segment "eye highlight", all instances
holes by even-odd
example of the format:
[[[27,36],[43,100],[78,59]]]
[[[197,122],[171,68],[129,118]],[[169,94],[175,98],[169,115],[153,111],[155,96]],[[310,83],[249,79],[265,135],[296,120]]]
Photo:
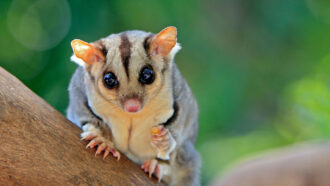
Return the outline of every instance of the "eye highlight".
[[[118,82],[117,78],[114,73],[110,72],[106,72],[104,75],[104,82],[105,86],[109,89],[112,89],[118,86],[119,82]]]
[[[150,65],[143,67],[141,70],[139,77],[139,82],[143,84],[149,84],[153,83],[154,79],[155,79],[155,75],[153,69]]]

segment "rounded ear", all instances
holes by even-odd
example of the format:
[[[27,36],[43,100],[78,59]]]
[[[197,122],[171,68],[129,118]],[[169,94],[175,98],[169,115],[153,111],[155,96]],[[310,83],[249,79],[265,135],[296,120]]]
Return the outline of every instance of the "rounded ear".
[[[71,57],[71,59],[79,64],[82,62],[78,60],[82,60],[84,63],[88,64],[92,64],[99,61],[104,61],[105,59],[105,57],[101,51],[97,48],[91,44],[78,39],[76,39],[71,42],[71,44],[74,54],[75,55]]]
[[[176,46],[177,42],[177,31],[176,27],[172,26],[171,26],[164,29],[155,36],[154,37],[151,41],[150,45],[149,52],[151,55],[160,55],[165,56],[169,54],[171,52],[172,48]]]

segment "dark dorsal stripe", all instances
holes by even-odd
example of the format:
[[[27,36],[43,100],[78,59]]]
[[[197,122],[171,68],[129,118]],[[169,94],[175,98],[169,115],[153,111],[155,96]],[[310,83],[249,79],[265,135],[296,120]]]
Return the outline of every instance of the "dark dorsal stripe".
[[[174,111],[171,117],[164,123],[163,122],[164,126],[169,125],[175,121],[177,117],[179,108],[177,102],[174,102],[173,107]]]
[[[150,45],[153,35],[154,34],[150,34],[144,39],[143,46],[144,47],[147,57],[150,58],[149,49],[150,49]]]
[[[131,43],[130,43],[126,34],[123,34],[119,37],[121,37],[121,43],[119,47],[121,58],[126,74],[129,79],[129,63],[131,52]]]

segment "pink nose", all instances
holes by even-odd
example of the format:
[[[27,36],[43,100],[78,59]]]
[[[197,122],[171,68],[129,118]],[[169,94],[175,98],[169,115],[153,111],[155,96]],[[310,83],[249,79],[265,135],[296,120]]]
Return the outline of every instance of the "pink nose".
[[[141,108],[141,101],[139,99],[133,98],[129,98],[131,99],[127,99],[124,103],[123,106],[124,104],[124,108],[126,112],[138,112]]]

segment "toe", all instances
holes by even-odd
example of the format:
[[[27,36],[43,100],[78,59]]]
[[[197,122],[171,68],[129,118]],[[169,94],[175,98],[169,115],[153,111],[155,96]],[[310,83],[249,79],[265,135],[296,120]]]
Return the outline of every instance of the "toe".
[[[164,126],[162,125],[158,125],[157,127],[159,131],[162,131],[164,128]]]
[[[168,129],[164,128],[163,127],[159,135],[159,136],[163,136],[168,135],[168,131],[169,133]]]
[[[95,140],[91,140],[87,145],[86,148],[90,148],[89,147],[93,148],[96,144]]]
[[[113,149],[110,150],[110,151],[115,158],[117,158],[118,161],[120,158],[120,154],[117,150]]]
[[[160,166],[158,165],[157,164],[155,171],[155,176],[157,177],[158,181],[159,182],[160,182],[163,176],[163,172]]]
[[[99,154],[108,147],[107,146],[105,143],[101,143],[103,144],[99,145],[95,154],[95,155]]]
[[[153,159],[153,161],[152,159],[149,167],[149,177],[151,177],[154,172],[157,165],[157,160]]]
[[[121,157],[120,153],[117,151],[116,150],[117,154],[117,160],[119,161]]]
[[[88,148],[89,147],[94,148],[95,146],[100,144],[104,142],[102,141],[104,141],[102,137],[97,137],[95,138],[89,142],[89,144],[85,147]]]
[[[108,147],[107,147],[104,152],[103,159],[104,159],[108,156],[110,152],[110,148]]]
[[[146,160],[148,161],[144,161],[142,165],[142,170],[143,168],[144,172],[148,172],[150,163],[150,160]]]
[[[157,141],[162,141],[169,140],[169,132],[166,128],[166,130],[161,131],[161,133],[157,134],[152,134],[152,140]]]

